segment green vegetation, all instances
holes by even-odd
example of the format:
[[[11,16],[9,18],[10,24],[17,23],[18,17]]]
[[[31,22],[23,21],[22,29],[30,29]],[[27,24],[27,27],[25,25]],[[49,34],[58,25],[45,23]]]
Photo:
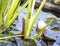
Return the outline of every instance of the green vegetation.
[[[38,17],[38,16],[44,5],[45,4],[46,0],[43,0],[38,10],[37,10],[37,13],[33,16],[33,10],[34,10],[35,0],[27,0],[27,2],[23,4],[22,6],[19,5],[19,2],[22,2],[20,0],[0,0],[0,26],[1,28],[0,28],[0,33],[1,35],[4,35],[2,34],[3,31],[6,31],[6,29],[8,29],[14,22],[17,17],[20,14],[26,6],[28,7],[27,16],[26,16],[26,33],[24,37],[25,39],[29,39],[33,26],[34,25]],[[52,23],[53,19],[50,20],[50,22],[40,32],[35,35],[35,37],[33,38],[35,40],[40,37],[40,36],[44,31],[46,29],[46,27],[48,27]],[[12,35],[7,35],[8,36],[0,37],[0,40],[4,41],[3,39],[8,39],[12,37],[24,36],[23,35],[14,35],[13,33]],[[28,6],[27,6],[28,5]],[[6,18],[5,18],[6,17]]]
[[[27,5],[28,4],[28,0],[26,3],[23,3],[25,4],[20,7],[19,2],[22,2],[19,0],[0,0],[0,41],[4,41],[2,42],[7,41],[2,39],[8,39],[14,37],[23,36],[21,35],[16,35],[11,32],[12,33],[10,33],[6,36],[3,35],[5,34],[1,34],[8,29],[9,29],[9,28],[14,22],[17,17],[23,10]],[[11,36],[11,34],[12,34],[12,35]]]

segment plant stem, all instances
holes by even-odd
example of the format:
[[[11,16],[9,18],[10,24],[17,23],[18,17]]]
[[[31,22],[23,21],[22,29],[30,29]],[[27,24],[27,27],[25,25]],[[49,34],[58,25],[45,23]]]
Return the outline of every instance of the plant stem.
[[[43,0],[36,14],[33,18],[31,16],[29,26],[27,31],[26,34],[25,38],[28,39],[32,30],[33,26],[35,22],[38,17],[38,16],[44,5],[46,1],[47,0]]]
[[[26,32],[27,32],[30,21],[31,16],[32,17],[35,4],[35,1],[37,0],[28,0],[29,4],[28,6],[28,10],[27,13],[28,11],[27,15],[26,24]]]

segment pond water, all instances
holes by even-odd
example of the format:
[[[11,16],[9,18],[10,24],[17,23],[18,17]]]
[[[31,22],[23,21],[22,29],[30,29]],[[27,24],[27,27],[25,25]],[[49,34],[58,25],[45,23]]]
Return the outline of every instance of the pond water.
[[[45,36],[46,36],[50,38],[54,39],[54,37],[58,36],[58,38],[55,38],[56,42],[52,42],[52,40],[50,41],[42,40],[42,37],[41,39],[36,41],[37,45],[38,46],[53,46],[51,45],[55,46],[59,46],[59,44],[60,40],[59,42],[60,38],[59,40],[60,35],[60,31],[59,30],[59,34],[55,32],[54,32],[49,29],[51,26],[50,26],[46,29]],[[31,33],[30,39],[31,37],[32,39],[37,32],[36,31],[37,24],[40,20],[43,21],[47,19],[45,18],[53,17],[57,19],[59,19],[57,17],[49,12],[48,13],[46,12],[41,11],[41,13],[39,15],[38,19],[37,19],[32,32]],[[20,32],[22,32],[22,18],[25,18],[26,20],[27,8],[25,8],[21,14],[19,14],[17,22],[16,20],[14,24],[16,24],[16,27],[15,28],[19,30],[17,31],[11,31],[15,34],[16,34]],[[23,46],[22,43],[23,43],[21,39],[17,38],[16,39],[18,46]],[[16,46],[13,44],[1,43],[0,42],[0,46]],[[33,15],[35,15],[35,14],[37,10],[38,9],[35,9]],[[60,24],[59,23],[59,25],[60,25]],[[47,33],[46,34],[46,32],[47,32]],[[57,40],[56,41],[56,39],[57,39]],[[56,43],[58,44],[55,44]]]

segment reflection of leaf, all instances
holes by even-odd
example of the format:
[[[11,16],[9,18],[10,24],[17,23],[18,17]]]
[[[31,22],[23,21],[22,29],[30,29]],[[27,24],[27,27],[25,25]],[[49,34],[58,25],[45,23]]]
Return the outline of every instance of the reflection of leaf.
[[[57,20],[57,23],[60,23],[60,20]]]
[[[48,22],[52,20],[50,19],[53,19],[53,17],[49,17],[51,18],[48,18],[44,21]],[[55,19],[56,18],[54,18],[54,19]]]
[[[56,31],[60,30],[57,28],[59,27],[55,27],[50,30]]]

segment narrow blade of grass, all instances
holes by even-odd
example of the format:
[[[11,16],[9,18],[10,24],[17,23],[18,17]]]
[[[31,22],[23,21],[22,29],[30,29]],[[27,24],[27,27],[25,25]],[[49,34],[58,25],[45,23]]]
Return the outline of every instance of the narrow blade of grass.
[[[2,23],[2,19],[1,10],[2,1],[0,0],[0,27]]]
[[[3,14],[4,13],[6,6],[8,2],[8,0],[0,0],[0,25],[2,25],[3,21],[2,13]]]
[[[24,35],[11,35],[13,36],[8,36],[0,37],[0,41],[2,39],[9,39],[13,37],[20,37]]]
[[[48,24],[39,31],[40,32],[36,34],[33,38],[34,40],[38,40],[36,39],[40,38],[41,35],[45,30],[53,21],[55,19],[52,19]]]
[[[0,26],[1,26],[3,22],[2,21],[2,15],[0,11]]]
[[[14,15],[7,25],[8,26],[4,26],[8,28],[15,20],[16,18],[23,10],[27,5],[28,4],[28,0],[22,7],[18,7],[18,8],[14,14]]]
[[[0,27],[2,23],[2,18],[1,11],[1,7],[2,3],[1,5],[1,0],[0,1]]]
[[[8,3],[8,0],[1,0],[1,11],[0,12],[3,13],[4,13],[6,7]]]
[[[25,38],[29,38],[31,32],[34,24],[36,20],[37,19],[39,14],[43,7],[46,1],[47,0],[43,0],[36,14],[33,18],[31,16],[29,26],[27,31],[26,34]]]
[[[31,16],[32,17],[35,4],[35,1],[37,0],[28,0],[29,4],[28,6],[28,10],[27,13],[28,11],[27,15],[26,24],[26,32],[28,29],[29,24],[30,20]]]
[[[9,0],[7,4],[4,12],[4,16],[7,14],[8,8],[10,4],[12,1],[13,0]]]
[[[31,4],[32,0],[28,0],[29,3],[28,4],[27,16],[25,17],[27,18],[26,21],[26,31],[27,31],[29,23],[29,20],[31,16]]]
[[[1,0],[0,1],[0,11],[1,9]]]
[[[5,28],[13,15],[14,11],[15,13],[15,9],[16,9],[19,2],[19,0],[13,0],[11,6],[10,11],[9,9],[8,15],[6,21],[5,26]]]

